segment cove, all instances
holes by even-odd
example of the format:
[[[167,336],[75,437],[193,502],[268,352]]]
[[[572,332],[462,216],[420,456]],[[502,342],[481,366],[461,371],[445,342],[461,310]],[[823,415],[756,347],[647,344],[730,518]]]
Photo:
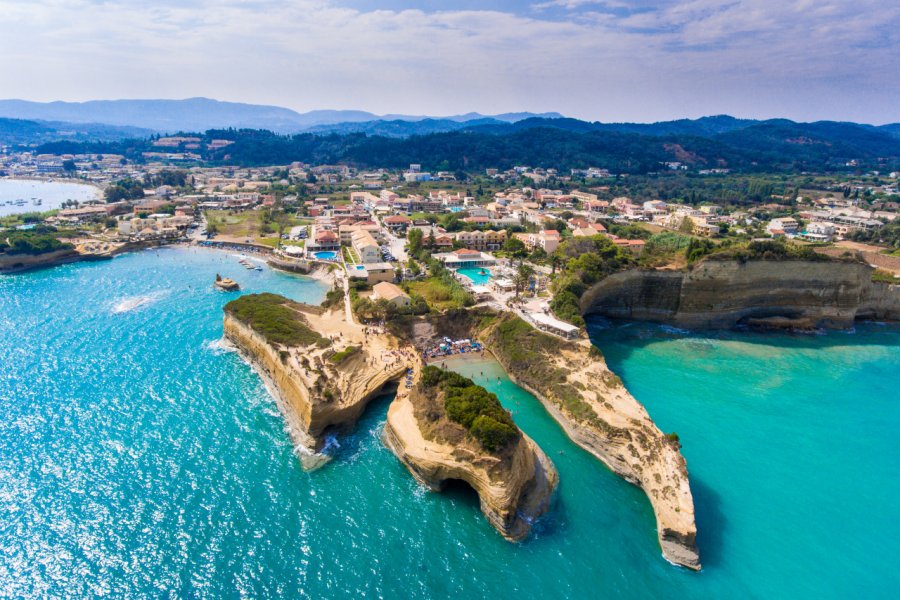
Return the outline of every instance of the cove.
[[[68,595],[291,596],[311,598],[358,596],[413,597],[711,598],[884,597],[898,585],[891,558],[898,555],[895,510],[888,500],[898,498],[895,441],[898,330],[872,325],[853,333],[797,338],[737,333],[699,336],[637,325],[591,330],[611,366],[664,430],[680,433],[697,500],[704,570],[698,574],[670,566],[660,556],[651,508],[644,495],[571,443],[534,397],[512,384],[494,361],[459,363],[454,367],[498,395],[522,429],[542,447],[560,471],[560,486],[552,508],[527,541],[510,545],[490,527],[467,489],[436,495],[421,488],[380,441],[390,394],[372,404],[351,435],[339,438],[334,460],[319,471],[303,473],[275,404],[249,366],[220,347],[223,305],[234,296],[211,289],[215,273],[236,279],[247,293],[269,291],[316,304],[326,288],[311,279],[270,271],[247,271],[225,252],[174,249],[125,255],[104,263],[79,263],[0,279],[0,588],[17,597]]]

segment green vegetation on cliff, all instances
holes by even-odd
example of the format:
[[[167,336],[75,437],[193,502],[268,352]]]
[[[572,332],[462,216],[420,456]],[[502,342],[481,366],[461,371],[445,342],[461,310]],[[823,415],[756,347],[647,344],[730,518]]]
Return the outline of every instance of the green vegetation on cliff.
[[[592,237],[573,238],[564,242],[554,254],[555,260],[562,266],[562,271],[554,282],[554,297],[550,304],[551,309],[558,318],[572,323],[578,326],[585,326],[580,311],[579,299],[586,290],[610,274],[634,264],[634,260],[628,253],[605,236],[599,235]]]
[[[554,358],[560,356],[564,350],[581,351],[575,345],[539,331],[517,316],[505,313],[496,325],[489,329],[485,341],[487,346],[517,383],[537,392],[556,405],[575,421],[589,424],[610,435],[617,435],[621,432],[599,417],[592,407],[585,401],[583,385],[567,381],[570,370],[555,363]],[[613,386],[622,384],[617,377],[610,373],[608,384]],[[589,352],[591,357],[602,358],[600,350],[592,346]],[[603,402],[598,394],[597,400]]]
[[[357,346],[349,346],[343,350],[336,352],[328,358],[335,364],[340,364],[354,355],[358,353],[361,349]]]
[[[0,235],[0,254],[4,253],[10,255],[37,255],[64,250],[72,249],[71,245],[58,240],[54,234],[56,229],[48,227],[40,227],[30,231],[10,231]]]
[[[446,371],[433,366],[427,366],[423,369],[420,385],[425,393],[433,392],[436,387],[444,393],[444,406],[449,419],[461,425],[489,452],[497,452],[518,438],[520,434],[510,415],[501,405],[496,395],[477,385],[469,379],[451,371]]]
[[[323,347],[329,345],[329,341],[314,331],[305,323],[301,314],[292,307],[293,302],[279,295],[268,293],[243,295],[225,305],[225,312],[248,326],[258,333],[270,343],[288,346],[304,346],[317,345]]]
[[[692,239],[686,251],[686,256],[689,262],[694,262],[702,258],[713,260],[725,261],[734,260],[742,263],[753,260],[800,260],[822,262],[839,260],[833,257],[816,252],[814,246],[797,244],[780,239],[764,240],[755,240],[748,242],[731,243],[727,242],[717,245],[708,240]]]

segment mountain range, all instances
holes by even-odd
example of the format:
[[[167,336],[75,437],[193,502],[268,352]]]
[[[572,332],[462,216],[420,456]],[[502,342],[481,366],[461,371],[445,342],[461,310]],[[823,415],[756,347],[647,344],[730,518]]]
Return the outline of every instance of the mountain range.
[[[0,117],[25,120],[77,123],[102,123],[107,125],[137,127],[161,133],[173,133],[187,131],[202,131],[219,128],[262,129],[278,133],[296,133],[319,127],[341,124],[382,121],[420,122],[434,117],[406,115],[377,115],[369,112],[352,110],[318,110],[302,113],[283,107],[226,102],[204,98],[191,98],[182,100],[98,100],[83,102],[53,102],[43,103],[14,99],[0,100]],[[450,126],[485,119],[502,123],[509,123],[534,117],[547,118],[562,117],[557,113],[509,113],[487,117],[476,112],[460,115],[439,118]]]

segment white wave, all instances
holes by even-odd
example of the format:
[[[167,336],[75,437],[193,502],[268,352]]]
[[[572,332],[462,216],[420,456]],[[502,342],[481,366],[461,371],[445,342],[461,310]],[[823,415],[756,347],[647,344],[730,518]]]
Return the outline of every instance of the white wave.
[[[209,350],[215,355],[219,355],[231,352],[236,352],[236,347],[224,338],[220,338],[218,339],[210,340],[204,344],[204,347]]]
[[[122,298],[112,305],[111,310],[112,314],[120,314],[134,311],[143,308],[160,300],[169,294],[169,290],[163,290],[144,295]]]

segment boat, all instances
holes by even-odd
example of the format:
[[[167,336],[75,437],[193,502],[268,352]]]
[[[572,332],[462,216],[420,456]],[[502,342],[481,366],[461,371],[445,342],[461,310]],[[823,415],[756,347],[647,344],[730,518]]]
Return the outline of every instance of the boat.
[[[235,281],[229,278],[222,278],[220,274],[216,274],[216,278],[214,284],[215,287],[223,291],[236,291],[240,290],[239,284]]]

